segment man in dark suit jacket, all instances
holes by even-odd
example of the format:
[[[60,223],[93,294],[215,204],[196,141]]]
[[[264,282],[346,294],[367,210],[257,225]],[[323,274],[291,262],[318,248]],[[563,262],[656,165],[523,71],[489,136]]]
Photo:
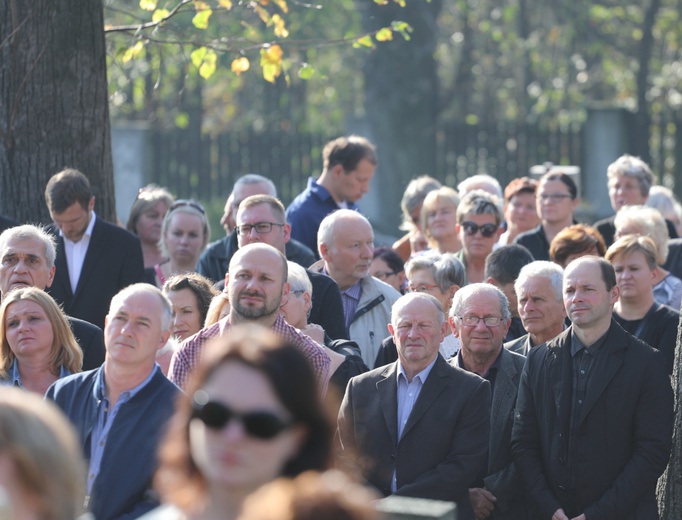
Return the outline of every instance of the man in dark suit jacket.
[[[673,422],[673,394],[663,357],[660,353],[624,331],[611,317],[612,308],[619,295],[613,268],[605,259],[589,256],[575,260],[566,268],[563,287],[564,301],[572,325],[556,338],[530,352],[522,376],[512,437],[512,450],[527,491],[539,518],[559,520],[578,519],[630,520],[659,519],[655,493],[657,480],[666,467],[670,453]]]
[[[13,289],[30,286],[45,290],[53,283],[55,268],[54,262],[56,254],[55,247],[55,238],[37,226],[29,225],[23,225],[11,228],[0,234],[0,290],[3,296]],[[83,353],[83,370],[90,370],[98,367],[104,362],[105,352],[103,333],[99,327],[79,319],[67,316],[73,333]]]
[[[103,328],[110,301],[123,287],[145,280],[142,252],[139,239],[127,231],[97,217],[93,211],[95,199],[92,195],[88,179],[79,170],[67,169],[51,177],[44,193],[54,225],[47,229],[57,236],[56,274],[49,292],[67,314],[84,320]]]
[[[484,467],[487,452],[490,417],[490,384],[480,377],[449,365],[439,354],[439,347],[447,328],[442,306],[433,296],[425,293],[412,293],[399,298],[394,305],[389,329],[398,348],[399,360],[351,379],[339,412],[338,429],[339,439],[346,457],[357,455],[367,481],[385,495],[398,495],[458,502],[458,520],[471,520],[475,518],[469,499],[468,490]]]
[[[505,294],[498,288],[487,283],[466,285],[455,294],[450,311],[449,322],[454,334],[461,340],[461,350],[450,362],[455,366],[476,374],[489,381],[492,389],[492,396],[487,464],[469,491],[470,500],[477,518],[488,518],[494,520],[515,520],[527,518],[527,505],[519,476],[512,458],[510,442],[519,382],[525,360],[524,356],[503,349],[503,342],[512,319]]]

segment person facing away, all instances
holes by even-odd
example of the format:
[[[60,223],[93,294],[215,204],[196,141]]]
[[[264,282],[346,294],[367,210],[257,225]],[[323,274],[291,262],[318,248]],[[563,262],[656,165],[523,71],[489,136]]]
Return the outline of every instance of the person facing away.
[[[573,261],[565,270],[563,284],[563,300],[572,325],[557,337],[530,351],[521,379],[511,442],[514,458],[537,518],[560,520],[581,520],[597,518],[607,520],[659,519],[655,491],[658,478],[666,468],[670,454],[673,425],[673,393],[662,354],[624,331],[612,317],[612,309],[620,295],[613,266],[603,258],[587,256]]]
[[[162,292],[151,284],[141,283],[128,286],[112,298],[105,328],[106,361],[99,369],[62,378],[50,387],[46,396],[58,405],[74,425],[79,436],[88,469],[84,505],[99,520],[122,518],[136,518],[158,505],[158,501],[149,494],[152,477],[157,465],[156,450],[165,426],[173,411],[173,405],[179,389],[164,376],[155,360],[157,351],[165,345],[169,337],[172,317],[171,304]]]
[[[25,287],[34,287],[47,291],[52,286],[56,271],[55,261],[56,255],[55,237],[37,226],[31,225],[21,225],[9,229],[0,234],[0,290],[3,298],[12,290]],[[74,336],[83,353],[82,370],[89,370],[97,368],[104,362],[105,352],[103,332],[99,327],[83,320],[67,315],[67,319]]]
[[[492,395],[490,421],[490,432],[487,463],[469,490],[470,501],[477,518],[505,519],[509,520],[524,519],[527,514],[527,506],[520,479],[511,453],[510,442],[518,385],[526,357],[503,348],[503,342],[511,321],[508,299],[501,290],[487,283],[468,284],[455,294],[449,314],[449,323],[453,333],[461,340],[461,348],[457,356],[449,362],[455,366],[476,374],[490,382]]]
[[[363,137],[352,135],[348,137],[339,137],[327,143],[322,151],[323,169],[319,179],[309,178],[306,189],[294,198],[286,211],[286,219],[292,227],[292,237],[301,242],[317,254],[317,239],[318,229],[323,219],[332,212],[342,208],[357,210],[356,202],[369,190],[370,182],[377,166],[377,157],[374,145]]]
[[[393,306],[389,329],[397,346],[399,358],[396,362],[352,378],[346,390],[338,417],[338,436],[345,461],[352,466],[358,462],[365,479],[383,495],[397,495],[457,502],[458,520],[471,520],[475,518],[468,491],[485,465],[490,427],[490,384],[479,376],[449,365],[439,354],[439,347],[448,327],[441,303],[434,297],[425,293],[413,293],[402,296]]]
[[[45,195],[47,206],[54,224],[47,227],[47,231],[57,236],[56,270],[53,282],[48,291],[68,315],[87,321],[102,328],[112,297],[125,287],[134,283],[145,281],[143,258],[139,239],[131,233],[98,217],[94,211],[95,201],[88,178],[78,170],[67,168],[51,177],[46,186]]]

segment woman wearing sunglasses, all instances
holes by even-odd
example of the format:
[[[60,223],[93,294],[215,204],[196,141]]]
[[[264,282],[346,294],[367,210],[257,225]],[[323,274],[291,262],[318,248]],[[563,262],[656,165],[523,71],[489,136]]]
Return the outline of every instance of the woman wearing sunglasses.
[[[323,470],[329,467],[332,430],[319,397],[315,377],[307,361],[292,345],[284,344],[268,330],[254,325],[234,329],[207,349],[202,367],[189,385],[187,394],[180,396],[171,426],[160,450],[160,466],[155,478],[155,485],[165,505],[151,513],[149,518],[170,519],[235,519],[239,515],[244,499],[256,489],[280,476],[292,477],[307,470]]]
[[[198,203],[191,200],[180,199],[174,202],[170,207],[164,218],[162,225],[160,246],[163,254],[168,260],[154,266],[157,287],[163,287],[165,281],[173,275],[194,272],[200,256],[207,244],[210,236],[210,228],[204,208]]]

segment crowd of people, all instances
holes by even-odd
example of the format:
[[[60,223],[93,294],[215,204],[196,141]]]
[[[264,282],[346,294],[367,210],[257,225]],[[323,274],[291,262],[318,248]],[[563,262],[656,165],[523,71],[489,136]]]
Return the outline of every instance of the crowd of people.
[[[143,186],[132,206],[126,230],[99,217],[87,175],[71,168],[57,173],[48,182],[44,194],[53,223],[46,227],[8,223],[0,235],[0,485],[0,501],[20,518],[71,520],[84,513],[95,519],[372,520],[382,518],[373,500],[391,495],[457,502],[458,520],[573,520],[658,518],[654,489],[670,458],[674,399],[671,385],[682,291],[681,206],[641,159],[627,155],[615,159],[604,174],[615,215],[592,225],[576,222],[580,194],[574,178],[555,166],[538,179],[516,178],[503,189],[497,180],[485,174],[470,177],[454,188],[425,175],[408,183],[401,204],[405,235],[393,244],[376,244],[372,225],[356,204],[368,190],[378,161],[374,145],[360,136],[334,139],[324,147],[322,171],[285,209],[271,180],[253,173],[239,177],[227,199],[221,223],[226,236],[209,244],[211,224],[200,202],[175,198],[164,187]]]

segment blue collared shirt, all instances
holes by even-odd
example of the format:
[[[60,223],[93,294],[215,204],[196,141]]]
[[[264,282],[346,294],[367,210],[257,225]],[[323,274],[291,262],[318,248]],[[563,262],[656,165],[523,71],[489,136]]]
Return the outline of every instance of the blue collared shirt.
[[[8,378],[0,381],[0,386],[13,386],[18,387],[24,390],[26,390],[22,383],[19,371],[18,360],[15,358],[9,371]],[[59,371],[59,379],[71,375],[71,372],[62,365]]]
[[[110,408],[110,403],[107,395],[104,370],[101,371],[100,385],[93,388],[94,396],[98,401],[98,405],[97,420],[91,434],[90,447],[90,456],[87,483],[87,492],[89,496],[93,485],[100,471],[103,456],[108,436],[117,415],[123,405],[131,399],[148,384],[160,368],[156,363],[148,377],[137,386],[121,394],[113,408]]]
[[[310,177],[306,189],[293,200],[286,211],[286,220],[291,226],[291,237],[309,247],[319,260],[319,255],[317,247],[317,234],[320,223],[327,215],[341,207],[333,198],[326,188],[317,183],[317,179]],[[346,207],[353,210],[357,210],[357,204],[350,202],[346,202]]]
[[[411,382],[408,382],[407,375],[400,361],[398,362],[397,379],[397,416],[398,420],[397,429],[399,441],[402,436],[404,428],[422,389],[438,357],[437,355],[432,362],[420,372],[414,376]],[[394,466],[391,488],[394,493],[397,491],[397,481],[396,472]]]

